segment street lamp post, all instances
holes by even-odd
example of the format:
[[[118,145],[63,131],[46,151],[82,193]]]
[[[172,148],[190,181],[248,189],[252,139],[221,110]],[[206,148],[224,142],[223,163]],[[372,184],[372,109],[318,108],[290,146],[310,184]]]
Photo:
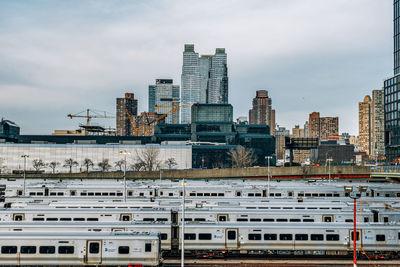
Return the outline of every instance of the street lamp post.
[[[267,169],[267,177],[268,181],[267,188],[267,197],[271,196],[270,195],[270,159],[273,157],[269,156],[264,157],[267,159],[267,164],[268,162]]]
[[[126,158],[127,154],[131,154],[129,152],[125,151],[120,151],[120,155],[121,153],[124,157],[124,170],[123,174],[124,184],[124,202],[128,201],[127,200],[127,196],[126,179]]]
[[[350,198],[354,199],[353,200],[353,250],[353,267],[357,267],[357,250],[356,244],[357,238],[356,219],[356,205],[357,199],[361,198],[361,193],[367,191],[367,187],[365,186],[359,186],[357,191],[356,187],[350,186],[344,186],[344,191],[349,194]],[[361,238],[362,238],[360,234],[359,236]]]
[[[328,163],[328,181],[330,185],[331,179],[331,175],[330,166],[330,162],[334,160],[332,158],[328,158],[330,159],[327,159]]]
[[[183,177],[182,186],[182,223],[181,240],[181,267],[184,267],[184,241],[185,223],[185,189],[186,183],[184,178]]]
[[[30,156],[25,154],[20,156],[23,158],[24,158],[24,165],[23,180],[23,193],[25,197],[26,195],[26,158],[27,158]]]

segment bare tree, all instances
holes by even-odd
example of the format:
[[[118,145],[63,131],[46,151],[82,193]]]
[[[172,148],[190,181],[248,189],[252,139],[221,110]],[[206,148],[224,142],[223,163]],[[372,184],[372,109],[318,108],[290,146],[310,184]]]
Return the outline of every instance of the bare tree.
[[[153,148],[147,148],[143,150],[140,153],[136,152],[136,160],[135,164],[137,164],[142,167],[141,170],[148,171],[152,171],[156,170],[160,168],[161,162],[158,158],[159,156],[159,149]]]
[[[33,167],[36,171],[37,172],[38,172],[45,167],[45,162],[44,164],[43,160],[39,159],[35,159],[32,161],[32,165]]]
[[[63,168],[64,167],[68,167],[69,169],[69,173],[72,173],[72,168],[76,166],[78,166],[78,162],[74,160],[71,158],[67,159],[64,162]]]
[[[48,168],[52,169],[52,172],[54,175],[56,167],[60,165],[60,163],[55,161],[53,161],[49,163],[48,162],[47,167],[50,167]]]
[[[165,163],[168,167],[168,169],[172,169],[174,167],[178,165],[175,159],[176,158],[168,158],[165,162]]]
[[[144,164],[139,162],[135,162],[135,163],[130,165],[130,169],[134,170],[135,171],[143,171],[144,169]]]
[[[85,158],[82,164],[82,166],[85,166],[86,168],[86,172],[90,171],[89,170],[89,168],[94,166],[94,164],[92,160],[88,158]]]
[[[251,149],[247,149],[241,146],[240,146],[236,148],[238,149],[230,149],[229,153],[232,159],[232,167],[235,168],[240,168],[249,167],[253,166],[256,161],[256,160],[253,153]]]
[[[121,160],[119,160],[115,162],[115,166],[117,169],[118,167],[120,171],[122,171],[122,167],[123,167],[125,162],[122,158]]]
[[[112,166],[109,163],[109,159],[103,159],[102,161],[98,163],[98,165],[102,170],[104,172],[108,171]]]

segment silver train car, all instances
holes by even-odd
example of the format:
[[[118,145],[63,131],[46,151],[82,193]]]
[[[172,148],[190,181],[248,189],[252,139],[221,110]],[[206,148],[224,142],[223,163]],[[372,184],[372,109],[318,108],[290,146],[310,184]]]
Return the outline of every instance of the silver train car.
[[[0,239],[0,265],[9,265],[13,266],[22,265],[46,265],[69,266],[96,265],[117,266],[126,265],[155,266],[159,266],[161,262],[160,242],[158,234],[125,232],[103,232],[99,233],[95,232],[63,232],[59,233],[55,232],[11,232],[7,233],[2,233]]]
[[[300,224],[290,223],[285,224],[275,223],[249,223],[243,224],[235,223],[187,222],[185,226],[184,238],[185,248],[185,253],[197,256],[205,257],[244,254],[261,255],[268,257],[268,255],[344,255],[352,255],[353,235],[352,225],[337,223],[328,224],[324,223],[304,223]],[[181,224],[177,225],[161,222],[159,223],[128,223],[106,224],[102,223],[88,224],[67,223],[63,224],[46,224],[20,223],[16,225],[0,223],[1,235],[5,232],[12,233],[18,232],[27,233],[32,232],[39,233],[45,229],[67,233],[79,230],[86,232],[127,231],[134,229],[139,230],[146,229],[160,233],[162,250],[167,254],[179,253],[181,242]],[[361,223],[357,229],[357,250],[360,256],[367,255],[372,258],[398,258],[400,247],[400,226],[396,225],[373,224]]]

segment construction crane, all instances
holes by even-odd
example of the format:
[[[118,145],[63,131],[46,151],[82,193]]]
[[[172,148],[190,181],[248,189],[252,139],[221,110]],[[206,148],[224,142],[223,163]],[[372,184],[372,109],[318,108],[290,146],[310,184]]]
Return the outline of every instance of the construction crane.
[[[174,98],[172,106],[163,106],[157,105],[154,107],[158,110],[157,111],[161,108],[173,108],[166,113],[163,113],[167,115],[165,117],[171,113],[174,113],[174,122],[176,125],[177,121],[177,111],[182,107],[191,107],[191,105],[184,104],[182,105],[178,105],[177,106],[176,101]]]
[[[76,118],[86,118],[86,125],[80,124],[79,126],[89,131],[90,132],[103,132],[104,128],[100,126],[92,125],[91,124],[91,120],[95,118],[100,118],[111,119],[116,117],[112,115],[111,115],[105,111],[96,111],[89,109],[85,110],[87,111],[82,111],[78,113],[74,114],[70,114],[66,115],[71,119]]]

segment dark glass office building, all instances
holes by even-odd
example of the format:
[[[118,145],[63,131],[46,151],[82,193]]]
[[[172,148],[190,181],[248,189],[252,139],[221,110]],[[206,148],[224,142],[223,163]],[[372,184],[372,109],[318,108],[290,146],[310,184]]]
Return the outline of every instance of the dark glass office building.
[[[400,0],[394,0],[393,20],[394,24],[394,77],[391,78],[384,81],[384,99],[385,107],[384,105],[385,127],[385,150],[387,161],[391,162],[394,159],[400,157],[400,93],[399,89],[400,75]]]

